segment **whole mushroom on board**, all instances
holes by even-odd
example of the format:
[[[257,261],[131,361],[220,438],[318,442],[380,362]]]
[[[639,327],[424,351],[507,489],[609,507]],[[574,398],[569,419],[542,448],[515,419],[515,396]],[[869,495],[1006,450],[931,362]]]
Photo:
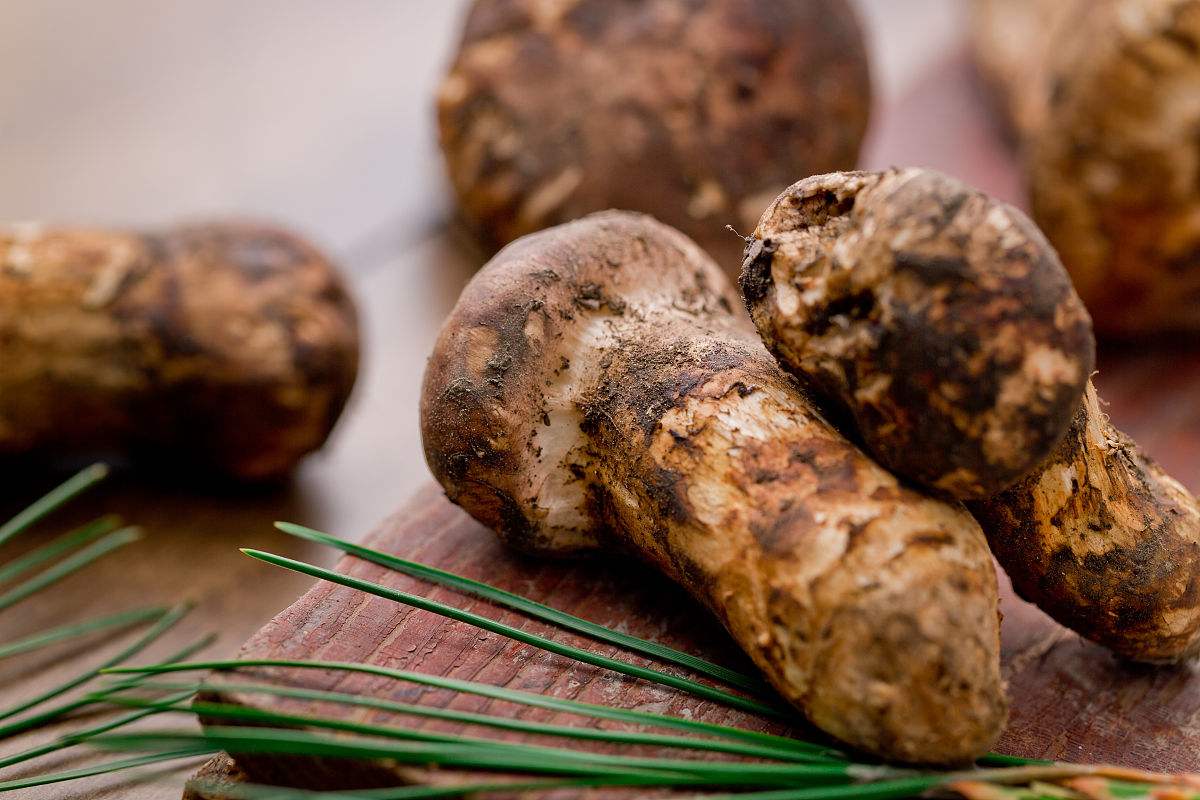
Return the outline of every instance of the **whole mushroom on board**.
[[[767,344],[787,370],[823,389],[885,466],[913,480],[967,499],[1017,592],[1075,631],[1131,659],[1155,662],[1179,661],[1200,653],[1200,503],[1109,423],[1090,380],[1094,349],[1088,319],[1053,250],[1021,212],[938,173],[913,169],[815,176],[796,183],[771,205],[748,241],[742,284],[747,305]]]
[[[358,369],[357,313],[334,265],[310,244],[281,229],[248,223],[213,223],[148,233],[16,225],[0,236],[0,457],[89,455],[114,450],[243,480],[278,478],[325,442],[348,397]]]
[[[681,584],[715,613],[779,691],[821,728],[855,747],[894,760],[942,764],[966,762],[988,750],[1004,725],[1006,706],[1000,675],[996,578],[983,535],[964,508],[909,490],[842,436],[765,351],[718,266],[685,236],[640,214],[607,211],[524,238],[504,249],[467,286],[442,330],[424,376],[421,419],[425,459],[450,498],[517,548],[554,557],[592,551],[635,552]]]
[[[1200,124],[1200,2],[1196,0],[974,0],[973,38],[978,68],[996,93],[1000,107],[1021,149],[1033,216],[1057,250],[1101,333],[1118,336],[1200,331],[1200,160],[1196,156],[1195,133]]]
[[[495,248],[532,231],[612,207],[648,212],[689,234],[721,262],[735,268],[740,245],[725,225],[751,226],[769,201],[798,175],[854,167],[871,105],[866,51],[856,16],[847,0],[571,0],[549,3],[532,0],[476,0],[469,11],[460,48],[437,96],[441,146],[462,215],[487,246]]]

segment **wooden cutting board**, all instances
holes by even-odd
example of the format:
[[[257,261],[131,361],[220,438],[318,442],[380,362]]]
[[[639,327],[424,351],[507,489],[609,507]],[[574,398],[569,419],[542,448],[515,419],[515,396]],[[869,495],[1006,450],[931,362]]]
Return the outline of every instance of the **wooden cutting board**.
[[[1010,723],[997,749],[1005,753],[1072,761],[1107,762],[1163,770],[1200,771],[1200,678],[1193,667],[1157,668],[1125,663],[1060,627],[1036,609],[1014,597],[1003,577],[1003,666],[1012,706]],[[727,708],[558,656],[351,589],[320,582],[247,641],[243,657],[353,661],[469,679],[562,697],[677,714],[778,732],[785,729]],[[524,557],[501,546],[494,535],[451,504],[431,484],[367,538],[369,546],[496,584],[584,617],[732,665],[745,666],[744,659],[713,618],[671,583],[635,563],[598,561],[550,562]],[[1102,363],[1100,383],[1115,422],[1147,442],[1186,484],[1200,484],[1200,419],[1191,399],[1200,396],[1200,353],[1162,348],[1147,352],[1122,352]],[[580,719],[369,676],[307,671],[256,670],[254,674],[290,684],[573,724]],[[396,772],[298,759],[239,757],[236,765],[253,780],[319,787],[365,786],[396,782]],[[343,558],[338,571],[442,600],[609,655],[617,651],[446,590],[431,587],[356,558]],[[421,729],[461,731],[460,727],[331,706],[221,692],[223,676],[213,678],[214,693],[226,702],[395,722]],[[400,780],[444,780],[454,777],[407,771]],[[647,660],[624,653],[639,664]]]

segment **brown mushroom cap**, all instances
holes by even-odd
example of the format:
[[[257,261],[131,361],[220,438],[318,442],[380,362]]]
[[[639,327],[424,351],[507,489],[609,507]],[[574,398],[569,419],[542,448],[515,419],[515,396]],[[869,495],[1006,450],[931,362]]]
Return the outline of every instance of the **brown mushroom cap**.
[[[748,245],[741,283],[747,306],[769,349],[793,373],[814,385],[851,417],[868,450],[895,473],[942,493],[963,499],[989,497],[1035,469],[1066,433],[1095,362],[1090,319],[1050,245],[1022,212],[944,175],[919,168],[876,173],[856,172],[814,176],[791,186],[765,213]]]
[[[437,97],[441,145],[464,218],[490,247],[497,247],[530,232],[610,207],[645,211],[691,235],[731,273],[736,272],[741,245],[723,226],[751,227],[769,201],[798,176],[854,167],[865,128],[870,102],[869,74],[863,40],[855,15],[846,0],[570,0],[546,4],[531,0],[476,0],[467,18],[462,45]]]

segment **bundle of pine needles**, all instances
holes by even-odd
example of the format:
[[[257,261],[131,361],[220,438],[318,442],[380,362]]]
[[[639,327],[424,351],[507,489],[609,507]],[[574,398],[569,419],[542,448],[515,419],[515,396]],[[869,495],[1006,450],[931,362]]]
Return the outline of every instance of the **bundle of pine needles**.
[[[0,792],[218,753],[335,758],[449,769],[480,777],[460,784],[327,792],[196,779],[189,786],[204,795],[253,800],[388,800],[467,796],[499,791],[526,793],[596,788],[663,789],[748,800],[882,800],[951,793],[973,800],[1200,800],[1200,776],[1155,774],[1112,767],[1062,764],[991,754],[970,770],[951,772],[917,771],[860,760],[828,744],[656,713],[580,702],[481,683],[363,664],[288,660],[186,661],[210,641],[207,636],[160,663],[134,667],[121,666],[183,617],[187,606],[170,609],[144,608],[62,626],[0,646],[0,659],[99,631],[141,624],[148,629],[133,645],[57,687],[0,712],[0,740],[102,705],[112,710],[106,720],[0,760]],[[759,678],[594,623],[487,584],[342,540],[296,524],[278,523],[281,530],[610,645],[641,654],[699,676],[687,678],[546,638],[450,605],[267,552],[244,550],[253,558],[411,606],[566,657],[766,717],[786,719],[794,715]],[[365,673],[406,682],[621,724],[619,728],[555,724],[260,681],[222,683],[226,693],[267,695],[365,708],[397,717],[389,725],[194,699],[203,686],[199,679],[169,680],[171,674],[273,667]],[[42,572],[0,593],[0,612],[134,539],[137,532],[105,517],[0,566],[0,586],[52,561]],[[95,766],[4,781],[3,768],[79,745],[122,753],[122,758]],[[105,469],[96,466],[78,474],[0,528],[1,545],[101,478]],[[164,731],[125,731],[130,723],[160,713],[204,717],[209,725]],[[563,747],[564,741],[655,747],[678,756],[617,755]],[[480,729],[477,735],[425,732],[403,722],[415,718],[449,721]],[[119,678],[77,700],[50,703],[104,673]],[[483,735],[488,731],[520,732],[537,742],[503,740]]]

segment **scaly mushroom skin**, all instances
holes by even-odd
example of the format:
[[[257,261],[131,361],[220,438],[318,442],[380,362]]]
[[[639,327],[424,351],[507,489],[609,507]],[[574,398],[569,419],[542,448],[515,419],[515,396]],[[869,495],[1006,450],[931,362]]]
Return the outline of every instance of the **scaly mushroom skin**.
[[[333,265],[310,245],[283,230],[240,222],[176,228],[159,234],[19,226],[0,235],[0,457],[55,456],[117,450],[243,480],[278,478],[325,441],[351,390],[357,369],[358,340],[355,310]]]
[[[610,211],[524,238],[502,251],[469,283],[441,332],[425,376],[421,414],[426,460],[450,498],[517,548],[554,557],[614,548],[635,552],[681,584],[714,612],[782,694],[822,729],[856,747],[889,759],[940,764],[962,763],[986,751],[1003,727],[1006,709],[998,661],[997,589],[989,552],[978,526],[960,506],[931,499],[903,486],[833,429],[762,347],[718,266],[682,234],[639,214]]]
[[[1200,0],[974,0],[974,35],[976,58],[982,74],[996,91],[1001,109],[1017,139],[1024,160],[1033,217],[1057,249],[1102,334],[1132,336],[1169,331],[1200,332],[1200,165],[1194,142],[1200,119]]]
[[[1200,504],[1107,421],[1090,380],[1093,346],[1086,317],[1049,245],[1020,213],[933,172],[906,170],[811,177],[795,185],[768,211],[747,250],[743,289],[757,325],[786,368],[829,389],[848,407],[863,439],[893,468],[914,477],[956,473],[963,453],[970,455],[971,487],[1007,489],[968,503],[1018,593],[1070,628],[1128,658],[1153,662],[1181,661],[1200,651]],[[1019,461],[993,459],[981,431],[1016,449],[1015,458],[1038,462],[1029,474],[1012,483]],[[1070,398],[1074,403],[1064,420],[1062,410]]]
[[[810,177],[791,186],[768,208],[748,242],[741,281],[744,300],[769,350],[795,375],[812,383],[851,417],[869,452],[893,472],[946,495],[962,499],[989,497],[1035,469],[1058,443],[1074,415],[1094,364],[1094,345],[1089,317],[1053,252],[1034,225],[1020,212],[939,173],[909,168],[878,173],[850,172]]]
[[[460,48],[437,96],[441,146],[463,216],[490,248],[533,231],[611,207],[645,211],[683,230],[731,270],[736,268],[740,247],[724,226],[751,227],[767,203],[796,176],[854,167],[870,110],[870,80],[863,38],[851,4],[841,0],[479,0],[470,8]]]
[[[1091,383],[1068,433],[1042,469],[994,498],[969,504],[1018,593],[1067,626],[1129,659],[1166,664],[1188,659],[1200,652],[1200,506],[1188,491],[1139,450],[1136,444],[1110,424]]]

